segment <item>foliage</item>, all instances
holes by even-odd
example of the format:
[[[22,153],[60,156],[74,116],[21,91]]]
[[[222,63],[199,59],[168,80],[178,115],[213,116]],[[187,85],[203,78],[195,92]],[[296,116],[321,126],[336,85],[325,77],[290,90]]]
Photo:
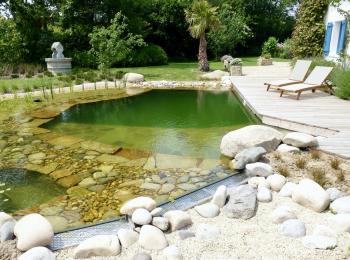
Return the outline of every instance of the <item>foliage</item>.
[[[317,150],[312,150],[311,153],[311,158],[315,160],[317,160],[321,158],[321,153]]]
[[[278,47],[278,42],[276,38],[274,37],[269,37],[267,41],[265,41],[262,47],[262,54],[271,54],[272,57],[275,57],[277,55]]]
[[[14,21],[11,19],[6,19],[0,16],[0,63],[10,63],[17,64],[23,61],[23,57],[26,52],[22,43],[21,35],[16,29]]]
[[[278,47],[277,55],[279,58],[290,59],[292,58],[292,40],[289,38],[288,38],[282,43],[278,43],[277,47]]]
[[[289,172],[288,168],[285,168],[287,167],[281,165],[281,167],[280,165],[277,169],[277,172],[281,175],[285,177],[289,177],[290,176],[290,172]]]
[[[211,31],[208,35],[209,49],[217,58],[225,53],[235,54],[237,45],[244,45],[248,38],[252,37],[252,33],[251,30],[247,24],[247,18],[239,12],[235,11],[233,7],[227,4],[223,4],[220,8],[218,14],[220,21],[223,26],[221,30]]]
[[[189,9],[185,10],[186,20],[189,25],[189,31],[192,37],[200,40],[199,47],[198,57],[199,63],[199,69],[202,71],[209,71],[209,65],[207,55],[207,51],[206,32],[210,31],[214,31],[218,30],[221,26],[220,21],[218,16],[217,7],[213,7],[205,0],[196,0]]]
[[[327,182],[326,173],[324,169],[320,168],[311,168],[309,172],[311,178],[321,186],[324,187]]]
[[[338,158],[332,158],[330,162],[331,167],[336,170],[340,169],[339,168],[339,164],[340,166],[341,162]]]
[[[144,41],[140,35],[134,35],[128,31],[127,19],[119,11],[115,16],[111,23],[108,27],[95,27],[90,35],[89,33],[91,47],[90,53],[96,56],[98,62],[98,66],[101,70],[109,68],[114,64],[126,59],[133,49],[135,47],[144,45]]]
[[[305,169],[307,162],[304,158],[301,157],[297,159],[295,163],[296,167],[300,169]]]
[[[331,77],[331,79],[336,88],[335,93],[337,96],[343,99],[347,99],[350,100],[350,70],[345,68],[336,68],[334,72]]]
[[[137,49],[131,54],[130,58],[126,60],[126,64],[124,65],[133,66],[149,66],[162,65],[167,64],[168,60],[167,54],[165,52],[161,47],[156,45],[151,44],[144,47]]]
[[[329,2],[329,0],[309,0],[307,1],[301,1],[300,7],[297,13],[297,20],[295,28],[293,32],[292,39],[292,48],[293,56],[301,58],[306,57],[312,57],[322,55],[322,49],[324,41],[325,34],[324,17],[326,13]]]
[[[88,51],[76,51],[78,52],[74,52],[72,58],[73,66],[76,66],[84,68],[97,68],[98,64],[96,57],[97,59],[97,57],[90,52]]]

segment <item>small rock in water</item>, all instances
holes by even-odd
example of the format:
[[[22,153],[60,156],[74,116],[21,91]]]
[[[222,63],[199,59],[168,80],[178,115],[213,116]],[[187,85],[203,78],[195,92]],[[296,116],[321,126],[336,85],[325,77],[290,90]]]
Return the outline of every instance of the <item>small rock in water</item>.
[[[118,237],[115,235],[96,235],[81,242],[76,248],[74,252],[74,258],[88,258],[94,256],[114,256],[118,255],[121,251],[121,249]]]
[[[306,228],[304,223],[301,221],[297,219],[290,219],[285,221],[280,225],[279,229],[279,233],[285,236],[297,238],[300,237],[305,236],[306,232]]]
[[[282,223],[287,220],[292,219],[297,219],[297,218],[293,211],[288,207],[284,206],[281,206],[277,208],[272,212],[272,219],[273,223],[278,224]]]
[[[218,216],[220,212],[220,207],[219,209],[218,205],[211,203],[208,203],[204,204],[197,206],[194,208],[196,212],[200,215],[205,218],[212,218]]]
[[[271,202],[272,200],[272,195],[271,191],[267,188],[262,186],[263,187],[259,187],[257,193],[257,200],[260,202]]]
[[[139,237],[139,244],[144,248],[148,250],[157,250],[165,248],[168,244],[168,243],[165,236],[161,230],[153,226],[149,225],[143,225],[141,229]]]
[[[325,191],[329,194],[330,200],[331,202],[335,201],[335,200],[344,196],[344,195],[345,194],[336,188],[329,188]]]
[[[190,216],[187,212],[179,210],[173,210],[165,213],[164,216],[165,217],[169,220],[170,226],[170,228],[172,232],[183,228],[187,226],[192,224],[192,221]]]
[[[21,255],[18,259],[19,260],[55,260],[56,258],[55,254],[45,247],[34,247]]]
[[[174,184],[166,183],[165,184],[164,183],[158,193],[161,194],[166,194],[174,190],[175,189],[175,185]]]
[[[152,215],[146,209],[140,208],[134,211],[132,215],[132,220],[135,224],[140,225],[145,225],[151,223],[152,219]]]
[[[287,182],[281,189],[278,194],[279,196],[286,197],[291,197],[294,189],[297,185],[296,184],[291,182]]]
[[[143,253],[139,253],[133,256],[132,260],[152,260],[152,258],[149,254],[142,252]]]
[[[183,240],[184,240],[188,238],[195,237],[195,233],[190,231],[184,230],[180,230],[178,231],[178,235],[182,241]]]
[[[316,236],[312,235],[310,236],[305,236],[302,241],[303,245],[307,248],[314,249],[324,249],[322,250],[330,249],[334,249],[337,245],[337,239],[333,237],[320,236]]]
[[[146,197],[138,197],[128,201],[121,207],[120,212],[121,214],[126,215],[132,215],[132,214],[135,210],[139,208],[143,208],[149,211],[151,211],[156,208],[156,203],[152,198]]]
[[[269,164],[258,162],[254,163],[248,164],[246,166],[246,174],[251,177],[258,176],[262,177],[266,177],[273,174],[273,170],[271,166]]]
[[[178,247],[177,247],[173,245],[167,247],[163,250],[163,254],[165,258],[165,259],[172,260],[182,260],[183,258],[183,257]]]
[[[219,186],[214,194],[212,199],[211,201],[212,203],[217,205],[220,208],[224,206],[227,198],[227,187],[224,185],[220,185],[222,186]]]
[[[342,197],[335,200],[330,204],[330,209],[333,213],[338,214],[343,214],[350,213],[350,196],[345,196],[347,197]]]
[[[207,224],[199,224],[197,228],[196,235],[197,238],[201,240],[216,240],[220,234],[220,229],[213,225]]]
[[[268,184],[270,185],[271,189],[272,190],[277,192],[281,190],[281,189],[285,183],[286,182],[286,178],[283,176],[279,174],[275,174],[268,176],[267,179],[266,178]]]
[[[132,230],[128,229],[120,229],[117,234],[120,242],[122,246],[122,247],[127,248],[129,247],[138,241],[139,235],[138,233]]]
[[[161,217],[154,217],[152,221],[152,225],[162,230],[163,231],[167,231],[169,227],[169,220],[167,218]]]
[[[251,218],[255,215],[256,209],[256,190],[248,185],[243,185],[228,189],[229,199],[227,203],[222,209],[222,211],[226,217],[232,218],[236,218],[247,219]]]

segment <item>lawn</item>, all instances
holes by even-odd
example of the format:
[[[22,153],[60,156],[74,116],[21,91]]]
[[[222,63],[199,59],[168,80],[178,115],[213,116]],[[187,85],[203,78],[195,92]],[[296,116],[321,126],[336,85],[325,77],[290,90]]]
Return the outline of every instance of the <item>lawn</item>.
[[[183,62],[179,63],[171,62],[169,64],[160,66],[139,67],[121,68],[111,68],[112,75],[118,71],[122,71],[123,73],[132,72],[143,74],[147,81],[156,80],[188,81],[192,81],[199,80],[202,73],[198,71],[198,66],[197,62]],[[40,86],[53,84],[54,88],[60,83],[57,77],[49,78],[45,77],[43,78],[24,78],[16,79],[0,80],[0,93],[4,93],[16,91],[31,91],[34,89],[40,89]],[[257,61],[257,57],[243,57],[243,66],[255,66]],[[210,66],[211,70],[224,70],[223,63],[219,61],[211,61]],[[283,61],[287,62],[291,60],[274,58],[275,61]]]

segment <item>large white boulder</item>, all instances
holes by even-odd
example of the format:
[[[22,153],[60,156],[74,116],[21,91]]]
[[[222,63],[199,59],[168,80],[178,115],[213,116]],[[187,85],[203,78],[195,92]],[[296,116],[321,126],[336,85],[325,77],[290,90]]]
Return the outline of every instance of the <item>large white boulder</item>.
[[[135,210],[132,215],[132,219],[133,223],[137,224],[138,225],[144,225],[148,224],[152,222],[152,216],[150,212],[143,208],[139,208]]]
[[[220,185],[217,189],[213,196],[212,200],[211,201],[212,203],[218,205],[216,206],[220,207],[220,208],[224,206],[227,198],[227,187],[224,185]]]
[[[267,188],[263,186],[259,187],[258,186],[257,196],[257,200],[260,202],[271,202],[272,200],[272,195],[271,191]]]
[[[39,214],[35,213],[34,214],[30,214],[23,217],[17,222],[14,228],[14,233],[17,238],[17,248],[22,251],[26,251],[32,248],[40,246],[46,246],[52,243],[54,234],[53,229],[49,221]]]
[[[285,136],[283,139],[283,143],[294,146],[294,147],[303,148],[310,147],[314,147],[318,145],[318,142],[316,138],[311,135],[303,133],[297,132],[293,132],[285,135]]]
[[[308,179],[304,179],[299,182],[299,183],[294,189],[292,195],[292,197],[293,201],[303,206],[311,209],[317,212],[321,212],[328,208],[330,201],[329,195],[328,194],[319,184],[312,180]]]
[[[114,235],[96,235],[81,242],[76,248],[74,252],[74,258],[89,258],[95,256],[114,256],[118,255],[121,251],[121,249],[119,241],[118,236]]]
[[[292,182],[287,182],[281,189],[278,194],[279,196],[286,197],[291,197],[294,189],[294,188],[298,185]]]
[[[260,160],[261,157],[266,154],[266,150],[262,147],[253,147],[245,149],[237,154],[232,162],[233,168],[236,169],[244,169],[247,163],[254,163]]]
[[[280,144],[276,150],[277,151],[282,153],[286,153],[291,152],[291,153],[295,152],[299,152],[300,150],[299,148],[285,144],[281,144],[281,146]]]
[[[126,73],[123,78],[126,82],[132,83],[136,83],[144,81],[144,76],[142,74],[134,73]]]
[[[194,208],[197,213],[201,216],[205,218],[212,218],[218,216],[220,212],[220,208],[215,204],[211,203],[207,203],[205,204],[204,204],[197,206]]]
[[[270,186],[272,191],[276,191],[276,192],[280,191],[283,186],[286,182],[286,178],[283,176],[279,174],[275,174],[268,176],[266,180],[269,185]]]
[[[337,199],[345,196],[343,192],[336,188],[329,188],[325,191],[329,194],[330,200],[331,202],[335,201]]]
[[[287,220],[292,219],[297,219],[297,218],[294,212],[288,207],[284,206],[281,206],[277,208],[272,212],[272,219],[273,223],[278,224],[280,224]]]
[[[282,223],[279,227],[279,233],[285,236],[297,238],[300,237],[305,236],[306,232],[306,228],[304,223],[301,221],[297,219],[289,219]]]
[[[164,215],[164,217],[168,219],[170,224],[170,228],[172,232],[183,228],[187,226],[192,224],[192,221],[190,216],[187,212],[179,210],[173,210],[166,212]]]
[[[146,197],[141,196],[130,200],[128,201],[121,207],[120,212],[123,215],[132,215],[132,214],[135,210],[139,208],[143,208],[151,212],[156,207],[156,203],[152,198]]]
[[[168,246],[168,243],[165,236],[161,230],[153,226],[149,225],[143,225],[141,229],[139,237],[139,244],[144,248],[148,250],[159,250],[164,248]]]
[[[45,247],[34,247],[21,255],[18,259],[19,260],[55,260],[56,258],[55,254]]]
[[[129,247],[138,241],[139,235],[138,233],[132,230],[128,229],[119,229],[117,233],[119,240],[122,246],[122,247],[127,248]]]
[[[247,148],[256,147],[262,147],[268,152],[274,151],[281,142],[283,135],[282,133],[270,127],[265,126],[261,125],[252,125],[230,132],[223,137],[221,142],[220,149],[222,154],[231,158],[235,157],[236,154]]]
[[[330,204],[330,209],[333,213],[340,214],[350,213],[350,196],[345,196],[347,197],[342,197],[337,199]]]
[[[258,176],[262,177],[266,177],[273,174],[273,170],[271,166],[269,164],[258,162],[254,163],[248,164],[246,166],[246,174],[250,177]]]

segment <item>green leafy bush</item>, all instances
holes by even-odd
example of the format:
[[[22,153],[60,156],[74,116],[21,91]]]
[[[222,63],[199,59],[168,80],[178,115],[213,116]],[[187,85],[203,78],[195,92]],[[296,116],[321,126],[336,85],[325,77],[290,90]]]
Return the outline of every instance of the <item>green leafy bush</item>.
[[[278,42],[276,38],[274,37],[269,37],[267,41],[265,41],[262,47],[262,54],[271,54],[272,57],[275,57],[277,55],[278,47]]]
[[[94,55],[88,51],[83,51],[85,52],[74,52],[73,57],[73,65],[76,66],[84,68],[92,68],[96,69],[98,65],[96,56]]]
[[[168,60],[167,54],[165,52],[160,46],[151,44],[144,47],[137,49],[132,55],[131,53],[131,58],[127,61],[126,62],[128,66],[147,66],[162,65],[167,64]]]
[[[279,43],[277,46],[278,48],[277,52],[277,56],[280,58],[287,59],[291,59],[292,57],[292,40],[290,39],[286,39],[283,43]]]
[[[333,73],[331,79],[336,88],[335,90],[335,94],[339,97],[343,99],[347,99],[350,100],[350,71],[349,69],[341,68],[337,68]]]

